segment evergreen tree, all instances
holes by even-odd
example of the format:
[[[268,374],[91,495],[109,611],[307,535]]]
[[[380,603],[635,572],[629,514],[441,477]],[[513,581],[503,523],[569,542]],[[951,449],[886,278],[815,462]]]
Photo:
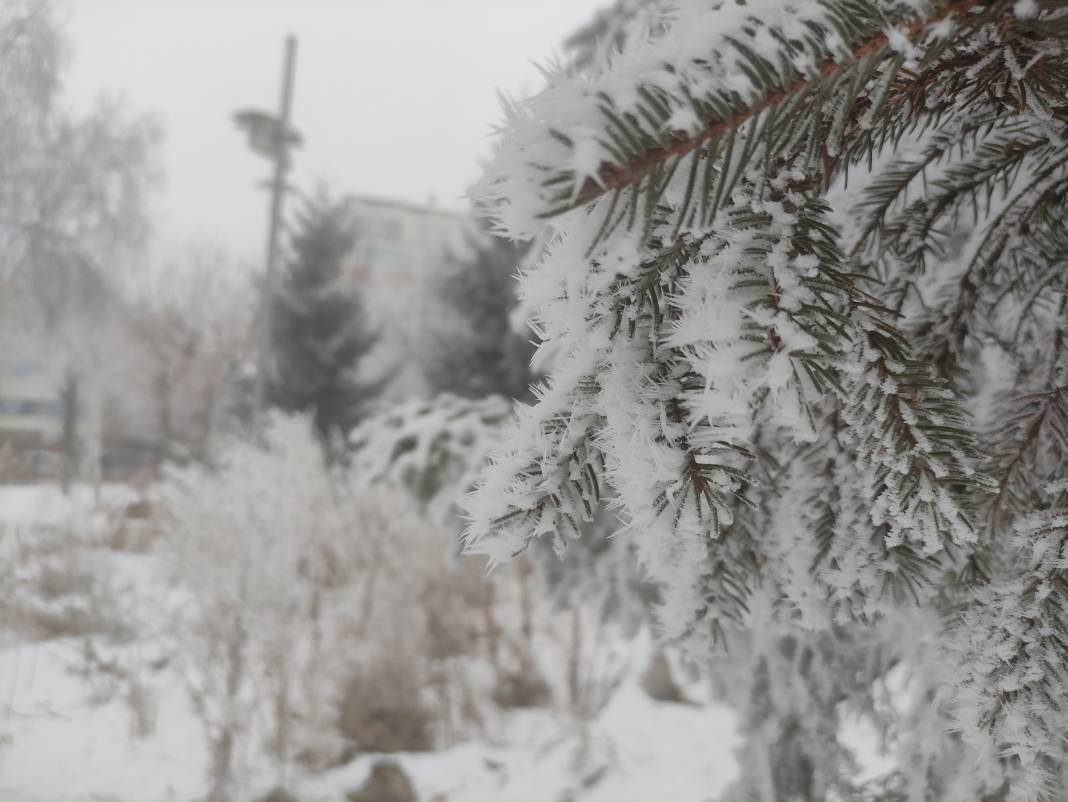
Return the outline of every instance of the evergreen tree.
[[[1060,800],[1068,794],[1068,618],[1068,370],[1067,147],[1068,3],[1050,0],[682,0],[605,59],[555,76],[543,93],[510,109],[504,139],[478,191],[501,232],[517,238],[541,237],[549,246],[523,276],[523,295],[546,351],[558,355],[533,407],[522,410],[470,502],[469,548],[504,562],[544,535],[565,546],[611,497],[648,573],[660,586],[659,623],[734,684],[747,743],[733,800]],[[839,738],[842,709],[875,715],[897,747],[898,770],[865,785],[855,782],[851,750]],[[896,665],[912,673],[910,708],[890,712],[872,696]]]
[[[473,399],[494,395],[516,398],[527,397],[532,379],[530,360],[534,350],[529,337],[516,332],[511,321],[517,304],[514,275],[528,248],[476,230],[467,236],[468,250],[466,254],[450,254],[445,270],[438,282],[438,293],[449,313],[445,322],[459,321],[460,325],[443,332],[437,331],[428,349],[430,357],[425,369],[430,388],[436,393],[450,393]]]
[[[671,7],[657,0],[616,0],[613,5],[597,12],[589,22],[577,30],[563,42],[563,46],[568,55],[568,69],[577,72],[585,72],[595,69],[609,58],[622,51],[631,38],[663,30],[666,21],[665,12]]]
[[[360,296],[344,274],[345,260],[353,248],[356,236],[344,204],[321,196],[305,207],[292,239],[293,255],[272,297],[272,339],[275,373],[271,386],[271,403],[288,412],[312,412],[316,428],[326,442],[339,442],[358,421],[379,389],[379,385],[361,381],[356,374],[361,361],[375,345],[378,336],[368,331],[366,315]]]

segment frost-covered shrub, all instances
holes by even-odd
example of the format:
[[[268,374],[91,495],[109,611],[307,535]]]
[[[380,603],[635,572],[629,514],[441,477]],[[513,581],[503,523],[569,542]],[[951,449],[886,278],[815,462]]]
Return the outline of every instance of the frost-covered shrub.
[[[106,556],[96,548],[100,531],[93,520],[79,516],[58,523],[47,521],[24,521],[8,524],[0,522],[0,623],[6,628],[37,638],[80,637],[91,636],[112,640],[124,640],[132,636],[135,626],[131,616],[117,596]]]
[[[447,644],[440,622],[451,621],[450,633],[461,633],[472,644],[481,632],[494,676],[491,698],[501,708],[545,706],[555,701],[570,705],[569,681],[562,677],[555,694],[534,641],[549,632],[561,608],[584,607],[582,614],[625,621],[631,635],[645,617],[650,590],[640,579],[628,540],[607,538],[613,518],[607,514],[584,528],[585,538],[574,545],[569,563],[560,562],[549,547],[532,549],[531,562],[496,571],[486,578],[477,560],[470,560],[457,570],[471,574],[467,581],[447,580],[435,595],[436,602],[427,605],[431,642],[441,650],[459,649],[458,644]],[[444,393],[429,400],[414,401],[364,422],[351,436],[353,475],[361,487],[402,489],[413,496],[428,518],[458,528],[457,516],[463,496],[471,490],[492,449],[499,443],[513,403],[497,396],[471,400]],[[482,625],[474,628],[465,610],[481,610]],[[580,662],[589,655],[577,655]]]
[[[306,417],[273,417],[260,442],[234,440],[219,450],[217,467],[194,466],[171,470],[155,494],[161,532],[160,550],[173,581],[183,665],[216,762],[212,770],[213,795],[220,796],[241,785],[242,765],[253,766],[266,750],[276,767],[295,761],[321,768],[355,749],[366,750],[425,749],[462,736],[468,679],[453,663],[475,660],[484,651],[483,608],[488,596],[480,565],[457,560],[454,537],[419,512],[405,491],[361,480],[358,466],[327,465],[320,443]]]
[[[69,551],[46,560],[36,567],[21,603],[16,608],[16,615],[21,617],[30,631],[42,637],[74,637],[97,636],[115,640],[128,639],[132,634],[131,624],[110,584],[106,565],[95,554],[76,547]]]
[[[403,653],[378,654],[373,660],[365,660],[345,685],[338,707],[338,728],[356,750],[368,752],[413,752],[430,750],[434,745],[435,724],[433,718],[434,712],[424,695],[427,682],[426,665],[419,654]]]
[[[493,447],[499,442],[505,422],[511,413],[512,405],[505,397],[493,396],[473,400],[450,394],[441,394],[429,400],[410,401],[366,421],[351,433],[349,440],[352,456],[352,476],[363,487],[383,486],[408,489],[431,520],[449,521],[456,512],[461,498],[474,484],[479,471]]]
[[[302,710],[314,710],[329,681],[320,664],[332,604],[349,604],[360,570],[370,570],[373,548],[381,538],[365,536],[360,505],[324,464],[322,450],[305,418],[273,418],[263,444],[234,440],[220,452],[218,469],[197,466],[170,471],[157,491],[162,537],[160,548],[180,599],[178,621],[183,661],[194,702],[207,731],[213,757],[211,797],[221,799],[230,793],[242,763],[267,741],[282,767],[294,756],[293,725]]]

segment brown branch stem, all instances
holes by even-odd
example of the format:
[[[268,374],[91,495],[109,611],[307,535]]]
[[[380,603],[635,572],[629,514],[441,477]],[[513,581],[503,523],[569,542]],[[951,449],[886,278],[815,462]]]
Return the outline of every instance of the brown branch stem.
[[[758,104],[737,113],[728,120],[713,120],[696,136],[685,136],[669,146],[648,151],[622,166],[607,162],[601,163],[597,178],[588,177],[576,197],[577,204],[586,203],[607,192],[625,187],[639,180],[652,169],[674,157],[680,157],[697,149],[710,140],[757,117],[763,112],[802,91],[815,80],[824,80],[843,70],[846,66],[878,51],[888,45],[888,34],[880,33],[860,43],[853,49],[850,62],[831,60],[824,61],[816,77],[800,76],[792,84],[771,94]],[[981,0],[954,0],[929,17],[920,17],[903,24],[899,30],[911,39],[944,19],[966,13],[978,4]]]

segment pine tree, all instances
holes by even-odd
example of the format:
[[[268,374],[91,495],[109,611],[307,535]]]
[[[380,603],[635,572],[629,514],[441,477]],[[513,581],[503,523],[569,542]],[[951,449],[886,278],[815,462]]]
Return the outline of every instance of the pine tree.
[[[607,59],[619,53],[634,36],[656,31],[662,31],[666,21],[664,4],[653,0],[617,0],[612,6],[598,11],[590,21],[577,30],[564,41],[563,46],[568,56],[568,69],[580,73],[595,69]]]
[[[661,595],[657,616],[664,634],[745,682],[743,775],[734,799],[1054,800],[1068,794],[1068,620],[1063,613],[1068,567],[1068,381],[1064,343],[1068,309],[1068,145],[1068,3],[1057,0],[686,0],[589,68],[560,72],[542,93],[510,108],[502,143],[477,192],[502,233],[549,243],[521,280],[543,351],[558,355],[533,407],[522,410],[470,503],[469,549],[505,562],[544,535],[564,546],[610,497]],[[871,696],[895,665],[912,672],[912,708],[879,717],[897,744],[898,770],[865,786],[853,782],[850,749],[837,741],[842,704],[879,716]]]
[[[344,203],[321,196],[309,203],[300,217],[292,241],[293,256],[272,298],[272,338],[275,372],[271,385],[271,403],[288,412],[312,412],[317,430],[326,442],[340,441],[358,421],[380,387],[356,377],[360,362],[376,344],[377,336],[368,331],[366,315],[360,296],[344,275],[345,260],[353,248],[356,237]]]
[[[495,395],[517,398],[527,397],[532,379],[530,364],[533,348],[528,337],[514,330],[511,318],[517,304],[514,275],[527,248],[490,235],[483,231],[472,231],[467,238],[467,254],[451,254],[438,282],[438,296],[444,303],[449,314],[446,320],[460,322],[445,332],[433,332],[434,338],[428,347],[429,358],[425,369],[431,389],[438,393],[450,393],[474,399]]]

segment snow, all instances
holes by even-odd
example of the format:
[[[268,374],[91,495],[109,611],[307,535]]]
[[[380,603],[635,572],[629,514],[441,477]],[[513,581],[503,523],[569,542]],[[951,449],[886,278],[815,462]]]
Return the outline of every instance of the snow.
[[[0,685],[6,694],[0,724],[4,745],[0,750],[0,799],[16,802],[87,802],[91,800],[139,800],[157,802],[195,799],[203,790],[205,757],[198,721],[193,716],[174,677],[160,688],[159,731],[145,739],[131,735],[130,713],[120,701],[95,702],[77,668],[80,660],[80,643],[74,639],[12,645],[0,651]]]
[[[732,752],[737,745],[732,714],[723,705],[686,706],[650,700],[632,677],[598,718],[588,725],[586,770],[576,770],[575,762],[584,738],[580,727],[547,713],[519,713],[508,728],[515,740],[513,746],[474,742],[431,753],[393,755],[410,775],[423,801],[443,792],[450,802],[543,802],[562,798],[565,791],[580,791],[583,802],[649,802],[670,788],[672,802],[705,802],[733,780],[737,771]],[[183,684],[164,670],[152,685],[158,696],[158,731],[147,737],[132,736],[129,710],[121,699],[96,700],[78,670],[81,644],[75,639],[12,645],[0,651],[0,689],[4,694],[0,731],[0,798],[12,802],[169,802],[196,799],[203,793],[206,758],[201,727],[187,701]],[[363,755],[344,767],[296,783],[302,800],[335,802],[362,782],[379,755]],[[589,780],[604,768],[603,776],[595,783]]]
[[[450,802],[544,802],[563,798],[571,790],[581,802],[641,802],[669,798],[673,802],[704,802],[715,798],[738,776],[733,751],[739,746],[733,714],[722,704],[695,706],[658,702],[650,699],[632,678],[618,691],[599,718],[588,726],[586,768],[576,772],[575,763],[583,742],[580,728],[549,719],[534,722],[529,714],[519,714],[515,723],[517,744],[465,743],[439,752],[390,754],[410,774],[422,801],[443,793]],[[184,698],[184,688],[173,677],[159,681],[159,731],[145,738],[131,736],[129,713],[120,699],[95,703],[76,670],[80,644],[72,640],[13,645],[0,651],[0,691],[4,692],[0,731],[0,798],[8,802],[169,802],[197,799],[204,791],[205,754],[201,726]],[[296,783],[296,790],[305,802],[336,802],[363,782],[379,755],[367,754],[345,766]],[[868,777],[892,765],[877,755],[875,731],[862,719],[851,719],[842,734],[861,749]]]
[[[724,704],[709,700],[707,686],[690,684],[688,694],[701,704],[684,705],[654,701],[640,687],[640,676],[654,646],[647,636],[612,647],[628,655],[623,681],[598,716],[583,722],[560,710],[515,711],[502,715],[493,738],[465,742],[437,752],[392,755],[410,775],[422,801],[443,793],[450,802],[534,802],[571,798],[587,802],[647,802],[669,791],[672,802],[704,802],[717,796],[738,776],[734,751],[740,746],[734,714]],[[121,685],[103,676],[85,672],[84,641],[78,638],[9,642],[0,651],[0,799],[12,802],[188,802],[204,794],[207,757],[203,728],[190,703],[184,679],[170,662],[152,667],[162,650],[155,635],[128,643],[102,644],[103,654],[143,668],[140,677],[156,707],[156,729],[148,735],[134,735],[132,710]],[[70,539],[80,553],[106,562],[113,589],[149,631],[158,631],[167,623],[167,606],[174,603],[157,555],[116,552],[94,546],[84,531],[98,527],[108,508],[138,496],[131,488],[110,487],[99,496],[82,487],[67,498],[50,486],[0,487],[4,525],[18,524],[24,536],[40,525],[77,522]],[[298,778],[293,787],[306,802],[335,802],[362,783],[379,755],[367,754],[338,769]],[[542,653],[544,661],[564,661],[562,649]],[[274,784],[266,779],[257,794]]]
[[[12,485],[0,486],[0,526],[13,530],[42,526],[75,528],[82,532],[98,528],[103,525],[110,511],[116,510],[137,499],[138,495],[133,489],[123,485],[103,485],[99,487],[83,484],[73,486],[69,494],[65,494],[58,485],[50,484]]]
[[[163,801],[193,799],[201,789],[205,756],[198,724],[187,703],[179,678],[165,671],[147,674],[143,681],[157,704],[156,717],[166,724],[147,737],[134,737],[130,709],[122,697],[123,688],[86,674],[83,639],[19,640],[5,633],[0,662],[0,799],[22,802],[109,800],[134,789],[149,789],[149,798]],[[0,486],[0,554],[10,559],[16,544],[31,545],[42,532],[57,533],[67,540],[57,542],[79,565],[105,564],[107,586],[124,601],[127,612],[160,623],[161,606],[136,601],[165,595],[155,563],[150,556],[113,552],[96,547],[97,536],[107,531],[110,518],[140,495],[129,486],[74,486],[68,496],[53,485]],[[136,641],[123,649],[151,659],[153,643]]]
[[[173,661],[164,660],[169,609],[182,600],[168,584],[159,553],[122,553],[98,546],[94,535],[106,530],[108,514],[139,495],[127,487],[76,488],[68,498],[51,486],[0,487],[0,535],[8,541],[16,532],[24,540],[45,528],[61,527],[77,559],[102,564],[111,590],[137,620],[143,636],[130,642],[93,642],[103,658],[136,668],[155,711],[155,731],[137,736],[126,686],[108,675],[86,670],[85,639],[7,640],[0,654],[0,799],[12,802],[173,802],[200,799],[206,788],[207,753],[203,727],[190,702],[186,680]],[[452,802],[543,802],[574,790],[588,802],[643,802],[670,786],[677,802],[703,802],[736,777],[734,716],[720,703],[686,706],[653,701],[640,689],[639,678],[652,646],[647,638],[631,643],[627,678],[598,717],[581,723],[562,710],[515,711],[501,715],[494,738],[470,741],[433,753],[393,755],[411,775],[424,801],[441,792]],[[378,755],[363,755],[346,766],[318,775],[306,775],[294,783],[302,799],[335,802],[362,782]],[[555,649],[541,657],[563,663],[564,652]],[[262,791],[274,784],[273,777],[253,784]]]
[[[1039,8],[1036,0],[1016,0],[1013,7],[1014,12],[1017,17],[1023,19],[1027,19],[1034,18],[1038,14]]]
[[[437,753],[394,756],[411,775],[420,799],[433,799],[441,793],[451,802],[539,802],[569,798],[569,793],[586,802],[647,802],[670,795],[671,802],[702,802],[715,797],[738,775],[732,752],[737,745],[733,715],[722,705],[696,707],[652,701],[633,681],[621,689],[587,733],[569,732],[543,743],[509,747],[467,744]],[[360,786],[378,756],[368,755],[299,787],[312,802],[336,800],[340,792]],[[582,752],[585,738],[587,755],[585,770],[576,772],[575,759]]]

